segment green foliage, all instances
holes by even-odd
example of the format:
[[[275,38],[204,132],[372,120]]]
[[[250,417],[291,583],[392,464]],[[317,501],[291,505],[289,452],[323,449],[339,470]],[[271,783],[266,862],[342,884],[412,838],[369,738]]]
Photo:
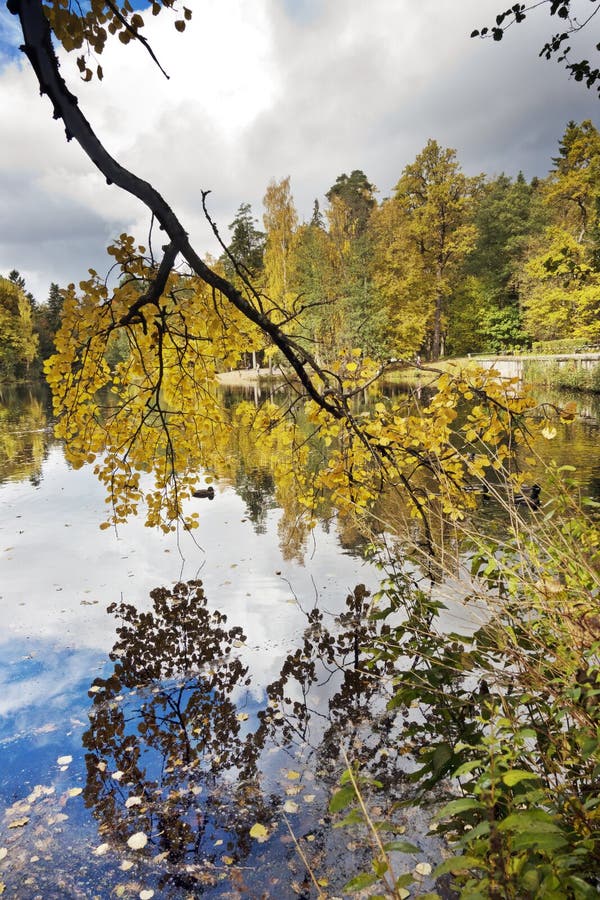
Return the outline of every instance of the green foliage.
[[[541,230],[544,224],[545,214],[539,200],[539,188],[537,184],[528,184],[520,173],[515,182],[503,174],[485,185],[477,203],[474,219],[477,230],[477,242],[465,265],[466,272],[477,278],[481,285],[481,298],[478,311],[478,329],[474,329],[474,338],[479,330],[482,344],[467,349],[497,352],[527,344],[528,340],[523,328],[519,278],[530,235]]]
[[[51,356],[55,349],[54,338],[60,326],[63,301],[63,297],[57,284],[51,283],[48,298],[45,304],[36,304],[33,311],[34,329],[38,337],[38,352],[39,362],[42,363]]]
[[[445,606],[419,587],[400,569],[392,570],[382,589],[375,617],[387,623],[369,649],[374,663],[395,666],[394,694],[389,707],[404,712],[406,722],[398,751],[414,759],[413,781],[416,791],[412,802],[428,808],[432,791],[452,792],[435,816],[434,828],[448,843],[453,855],[436,868],[435,877],[447,876],[462,900],[491,897],[530,900],[548,898],[579,900],[596,896],[600,878],[600,793],[597,786],[600,767],[600,619],[596,605],[600,587],[600,533],[597,523],[583,514],[572,501],[568,481],[562,494],[559,471],[553,504],[529,524],[512,509],[510,534],[497,542],[473,537],[471,564],[474,592],[471,601],[484,600],[484,622],[471,633],[446,633],[439,618]]]
[[[554,387],[581,391],[600,392],[600,364],[585,368],[574,361],[569,361],[565,363],[547,362],[540,362],[533,360],[524,360],[524,376],[529,383],[550,385]]]
[[[561,340],[534,341],[531,348],[533,353],[548,354],[572,354],[582,352],[582,341],[578,339],[559,339]]]

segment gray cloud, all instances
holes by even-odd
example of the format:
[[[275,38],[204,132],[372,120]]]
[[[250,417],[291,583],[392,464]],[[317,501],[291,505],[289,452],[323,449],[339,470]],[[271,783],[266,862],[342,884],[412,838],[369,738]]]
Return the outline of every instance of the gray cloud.
[[[363,0],[229,0],[202,0],[185,35],[177,36],[167,15],[148,19],[148,35],[172,78],[167,83],[140,48],[113,46],[104,53],[105,82],[88,86],[72,82],[82,105],[108,148],[142,177],[151,180],[175,209],[201,251],[218,249],[201,212],[200,191],[211,188],[210,204],[225,239],[239,203],[251,202],[260,219],[262,197],[269,179],[289,175],[301,217],[309,217],[314,197],[322,197],[341,172],[361,167],[385,196],[430,137],[455,149],[467,173],[546,175],[567,120],[598,119],[598,96],[570,80],[558,64],[537,59],[539,50],[556,25],[543,7],[523,25],[512,29],[501,43],[469,39],[470,30],[492,21],[500,0],[421,0],[420,4],[381,0],[366,5]],[[0,217],[0,272],[16,266],[33,282],[42,297],[51,279],[64,283],[84,276],[89,265],[104,270],[103,251],[112,234],[131,229],[145,241],[150,218],[137,202],[104,184],[77,146],[66,144],[61,126],[52,121],[48,100],[40,99],[30,71],[0,57],[0,94],[3,106],[3,139],[0,143],[0,188],[4,207]],[[591,34],[582,35],[584,56],[595,43]],[[66,60],[62,72],[72,72],[72,61]]]

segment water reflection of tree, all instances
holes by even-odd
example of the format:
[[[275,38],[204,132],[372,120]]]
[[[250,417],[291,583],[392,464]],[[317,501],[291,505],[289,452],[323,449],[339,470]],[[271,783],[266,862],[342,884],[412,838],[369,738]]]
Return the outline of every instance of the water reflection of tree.
[[[29,479],[35,485],[40,482],[42,466],[48,452],[51,435],[48,429],[48,392],[28,387],[2,386],[0,390],[0,481]]]
[[[267,688],[268,706],[259,714],[260,724],[254,737],[258,748],[269,742],[300,750],[308,748],[314,756],[314,767],[327,775],[338,775],[343,751],[351,747],[354,758],[360,760],[361,767],[379,779],[401,778],[397,757],[391,752],[395,716],[386,712],[387,690],[394,666],[387,659],[374,660],[364,654],[363,648],[372,643],[381,630],[376,617],[372,616],[371,598],[364,585],[359,585],[346,597],[346,609],[328,625],[322,611],[315,607],[307,616],[309,624],[304,633],[302,645],[286,658],[279,677]]]
[[[272,474],[263,468],[248,468],[244,460],[240,460],[240,465],[235,477],[235,489],[246,505],[247,514],[253,524],[257,534],[265,534],[267,529],[267,516],[270,509],[274,508],[275,483]]]
[[[249,822],[270,819],[270,803],[255,787],[258,744],[246,741],[232,693],[247,682],[247,670],[231,652],[234,643],[244,639],[240,628],[225,629],[226,616],[208,610],[200,581],[152,591],[153,611],[143,613],[124,603],[109,607],[122,621],[111,657],[115,664],[111,677],[93,682],[94,699],[90,727],[84,736],[87,772],[85,800],[101,823],[101,831],[123,846],[132,833],[143,832],[149,837],[148,856],[165,852],[166,881],[176,886],[195,885],[227,853],[238,861],[250,851]],[[185,870],[200,864],[200,870],[184,875]]]
[[[233,881],[235,872],[259,886],[277,869],[295,868],[301,881],[303,865],[292,846],[273,839],[259,849],[248,832],[256,821],[276,832],[289,783],[265,790],[273,751],[283,753],[293,764],[317,774],[315,806],[298,813],[297,828],[317,832],[320,838],[306,851],[318,855],[320,867],[336,865],[338,878],[351,875],[353,863],[349,857],[346,874],[339,863],[341,833],[318,825],[326,813],[329,792],[343,768],[342,748],[346,748],[365,770],[394,788],[388,796],[397,797],[403,779],[401,760],[392,748],[397,734],[394,714],[385,712],[386,686],[392,664],[384,659],[369,662],[362,648],[382,632],[377,619],[370,617],[371,598],[362,584],[347,597],[345,610],[335,618],[315,608],[307,614],[307,626],[298,648],[286,656],[279,677],[268,686],[255,730],[246,732],[246,713],[239,709],[249,683],[248,670],[234,653],[245,637],[239,627],[227,628],[224,615],[210,611],[200,581],[152,590],[153,609],[143,612],[124,602],[109,607],[122,620],[111,656],[114,666],[111,676],[94,680],[90,727],[85,734],[87,777],[84,799],[98,820],[105,840],[124,851],[131,835],[143,831],[149,842],[137,858],[159,861],[158,882],[164,896],[178,896],[180,889],[198,891],[225,875]],[[252,876],[239,867],[246,865],[256,870]]]

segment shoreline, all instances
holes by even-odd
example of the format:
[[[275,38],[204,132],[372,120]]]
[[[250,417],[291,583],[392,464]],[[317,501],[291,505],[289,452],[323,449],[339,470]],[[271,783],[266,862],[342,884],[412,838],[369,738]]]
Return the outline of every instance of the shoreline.
[[[217,380],[222,384],[253,384],[263,380],[268,380],[272,381],[279,380],[285,380],[285,374],[279,369],[274,369],[270,371],[267,367],[258,369],[252,368],[250,369],[234,370],[217,374]]]

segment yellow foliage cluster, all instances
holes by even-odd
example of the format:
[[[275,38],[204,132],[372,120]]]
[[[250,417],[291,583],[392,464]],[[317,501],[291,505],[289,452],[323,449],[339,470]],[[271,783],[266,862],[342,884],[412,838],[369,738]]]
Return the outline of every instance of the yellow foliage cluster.
[[[64,440],[68,459],[75,468],[89,462],[106,488],[110,510],[104,528],[144,509],[147,524],[172,531],[181,520],[188,529],[198,525],[198,515],[184,510],[202,472],[221,478],[232,477],[240,454],[252,455],[271,470],[278,504],[285,510],[282,527],[301,536],[322,516],[333,511],[346,518],[360,519],[375,506],[383,490],[401,493],[411,513],[426,518],[434,511],[451,519],[460,518],[473,499],[463,488],[474,479],[482,479],[490,465],[507,475],[518,434],[525,436],[525,414],[533,408],[533,400],[517,395],[514,383],[498,380],[493,373],[477,370],[440,375],[435,382],[436,394],[424,406],[382,399],[361,410],[359,400],[366,389],[376,390],[377,364],[356,348],[343,352],[328,370],[329,383],[322,396],[334,399],[339,418],[314,399],[308,401],[299,390],[289,409],[275,403],[228,405],[217,383],[217,372],[238,366],[242,352],[260,346],[241,314],[198,279],[171,273],[161,298],[147,302],[145,292],[154,272],[151,263],[129,235],[123,235],[109,250],[124,273],[120,284],[112,294],[93,270],[77,292],[72,284],[65,293],[63,324],[56,340],[57,353],[47,363],[47,376],[53,392],[58,437]],[[127,349],[121,360],[109,366],[109,351],[119,334]]]
[[[119,41],[125,45],[139,37],[145,42],[141,34],[144,27],[144,19],[128,0],[118,3],[107,2],[107,0],[91,0],[84,10],[78,5],[72,5],[66,0],[46,0],[43,4],[44,12],[52,30],[64,48],[68,52],[86,47],[86,53],[77,57],[77,65],[83,81],[90,81],[94,74],[87,64],[90,53],[101,54],[110,36],[118,36]],[[175,0],[152,0],[150,6],[152,15],[157,15],[165,8],[176,10]],[[174,20],[174,27],[181,32],[185,30],[186,24],[192,17],[191,10],[183,6],[180,17]],[[103,71],[101,66],[97,64],[95,73],[100,81],[103,77]]]

